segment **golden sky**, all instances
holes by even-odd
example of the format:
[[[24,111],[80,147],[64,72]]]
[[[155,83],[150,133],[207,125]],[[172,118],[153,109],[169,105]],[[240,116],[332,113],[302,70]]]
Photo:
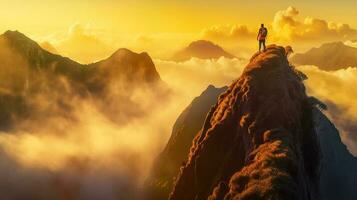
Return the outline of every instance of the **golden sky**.
[[[18,28],[35,34],[50,32],[65,28],[69,25],[79,21],[85,23],[93,23],[102,28],[125,32],[141,32],[145,33],[158,32],[194,32],[215,24],[247,24],[253,27],[258,23],[270,20],[276,11],[280,10],[292,5],[304,11],[306,15],[329,20],[347,23],[353,26],[357,26],[355,10],[357,6],[357,2],[353,0],[343,0],[339,1],[323,0],[310,1],[306,0],[293,1],[289,0],[272,0],[268,1],[256,0],[175,0],[139,0],[135,1],[129,0],[50,0],[45,1],[41,0],[0,0],[1,12],[2,30]]]
[[[267,0],[110,0],[0,0],[0,33],[9,30],[18,30],[36,41],[44,48],[83,63],[89,63],[106,57],[119,48],[124,47],[138,52],[145,51],[150,54],[161,77],[172,89],[173,95],[167,103],[145,95],[152,93],[146,91],[133,95],[143,108],[151,108],[154,103],[163,103],[148,114],[124,126],[119,126],[105,116],[97,107],[93,99],[84,100],[67,91],[61,96],[46,93],[35,99],[27,98],[31,105],[45,110],[52,98],[60,98],[74,108],[64,111],[58,106],[53,117],[25,122],[31,131],[23,130],[22,124],[11,134],[0,134],[0,144],[15,161],[30,169],[39,168],[64,174],[80,184],[88,185],[89,176],[98,183],[97,176],[116,179],[117,174],[130,174],[119,180],[125,180],[129,177],[143,179],[147,174],[151,163],[170,136],[172,125],[185,107],[210,84],[217,86],[228,85],[242,73],[247,60],[221,58],[217,60],[203,60],[194,58],[185,62],[177,62],[164,60],[193,40],[206,39],[217,43],[236,56],[248,58],[257,50],[256,34],[261,22],[265,23],[269,29],[268,44],[292,45],[296,52],[317,46],[324,42],[337,41],[341,40],[357,46],[357,25],[357,0]],[[311,66],[303,66],[299,68],[310,77],[306,82],[307,93],[324,101],[336,104],[343,112],[338,114],[338,124],[342,138],[353,154],[357,156],[357,146],[350,125],[340,122],[357,119],[357,91],[354,87],[357,83],[357,68],[349,68],[331,72],[327,72]],[[16,185],[16,191],[18,194],[17,184],[21,182],[28,191],[39,182],[41,187],[50,180],[45,176],[31,180],[36,174],[30,170],[20,172],[20,179],[11,180],[18,176],[11,176],[10,182]],[[107,94],[114,99],[117,97],[121,84],[113,84],[113,94]],[[19,62],[21,66],[25,65],[19,57],[4,56],[10,61]],[[75,160],[86,163],[85,168],[77,168]],[[9,173],[1,170],[2,174],[13,174],[15,168],[9,167]],[[77,120],[67,120],[67,111]],[[71,174],[76,170],[81,170],[78,177]],[[117,179],[109,188],[117,188]],[[7,83],[12,84],[12,79],[5,74],[8,79]],[[126,158],[136,158],[134,163]],[[57,183],[51,179],[50,184]]]
[[[88,62],[101,58],[119,47],[125,47],[140,51],[148,51],[155,57],[168,57],[169,53],[165,48],[174,49],[182,47],[188,42],[197,39],[209,39],[223,46],[234,53],[239,53],[242,49],[255,47],[254,40],[247,40],[247,38],[253,39],[261,22],[265,22],[271,30],[271,42],[289,43],[301,40],[317,41],[344,40],[354,39],[357,34],[352,27],[357,27],[356,14],[357,1],[351,0],[342,0],[338,1],[324,0],[311,1],[303,0],[296,1],[292,0],[272,0],[268,1],[256,0],[141,0],[134,1],[130,0],[26,0],[0,0],[0,31],[17,30],[40,42],[47,41],[54,45],[61,54],[65,54],[82,62]],[[83,42],[90,45],[83,50],[85,50],[100,43],[102,53],[90,53],[80,55],[74,48],[80,44],[84,46]],[[71,33],[78,33],[73,38]],[[295,10],[287,10],[292,6]],[[90,38],[86,36],[95,36],[95,38]],[[168,45],[157,43],[159,41]],[[85,35],[84,39],[79,35]]]

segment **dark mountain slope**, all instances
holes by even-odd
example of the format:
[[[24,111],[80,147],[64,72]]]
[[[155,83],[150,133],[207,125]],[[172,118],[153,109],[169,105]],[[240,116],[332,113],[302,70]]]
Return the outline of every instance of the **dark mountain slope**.
[[[174,125],[171,136],[165,148],[155,161],[152,172],[146,182],[146,186],[148,189],[147,199],[167,199],[169,194],[172,189],[174,178],[178,173],[181,165],[187,161],[187,157],[193,139],[197,133],[202,127],[205,117],[211,106],[216,103],[219,95],[227,89],[227,87],[219,88],[215,88],[214,86],[210,85],[200,96],[195,98],[192,102],[179,116]]]
[[[314,113],[314,118],[316,130],[319,139],[322,152],[322,163],[320,184],[321,198],[327,200],[333,200],[337,199],[352,200],[357,199],[357,193],[356,189],[357,181],[357,159],[348,151],[346,147],[342,142],[338,131],[335,127],[323,113],[315,108]]]
[[[330,70],[336,70],[345,68],[350,67],[357,67],[357,48],[352,47],[348,46],[341,42],[337,42],[333,43],[327,43],[318,48],[313,48],[305,53],[301,54],[296,54],[290,59],[294,64],[303,65],[316,65],[321,69],[329,71]]]
[[[208,114],[202,129],[196,137],[190,152],[187,164],[181,169],[169,199],[191,200],[196,199],[247,199],[318,199],[318,175],[320,167],[319,147],[313,125],[312,114],[312,108],[305,93],[305,89],[299,77],[289,65],[285,55],[284,48],[270,45],[266,52],[254,56],[242,75],[225,93],[221,95],[218,102]]]
[[[184,61],[189,60],[194,57],[196,58],[205,59],[217,59],[221,57],[231,58],[235,58],[235,56],[227,52],[221,47],[209,41],[203,40],[199,40],[191,43],[185,48],[182,50],[176,53],[172,58],[172,60],[177,61]]]

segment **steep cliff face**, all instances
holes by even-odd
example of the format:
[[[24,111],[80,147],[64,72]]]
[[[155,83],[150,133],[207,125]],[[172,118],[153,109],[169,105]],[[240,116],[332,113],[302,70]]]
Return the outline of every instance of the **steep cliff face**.
[[[147,191],[146,198],[155,200],[162,199],[167,199],[173,185],[175,177],[178,173],[181,166],[187,162],[187,156],[194,137],[201,128],[207,113],[210,109],[217,101],[218,96],[225,91],[228,87],[216,88],[211,85],[199,96],[195,98],[191,103],[179,116],[174,125],[171,136],[164,150],[157,158],[152,168],[153,169],[149,177],[146,182]]]
[[[357,158],[353,156],[342,142],[338,131],[325,115],[320,110],[316,109],[313,111],[314,117],[315,127],[319,140],[322,153],[320,187],[321,195],[321,199],[330,200],[340,199],[349,200],[353,200],[357,199],[357,193],[356,189],[357,181]]]
[[[301,79],[289,64],[286,58],[284,48],[276,46],[269,46],[266,52],[254,55],[240,78],[230,86],[228,90],[220,96],[218,102],[209,112],[201,130],[197,135],[191,148],[187,163],[180,170],[170,198],[180,200],[205,199],[316,199],[318,195],[318,176],[320,165],[319,147],[313,125],[312,114],[312,108],[306,95],[304,86]]]

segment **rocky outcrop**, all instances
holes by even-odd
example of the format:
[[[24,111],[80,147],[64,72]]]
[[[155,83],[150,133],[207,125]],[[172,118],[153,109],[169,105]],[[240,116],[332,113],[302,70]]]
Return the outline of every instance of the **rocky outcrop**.
[[[181,168],[170,197],[171,200],[214,199],[318,199],[318,186],[320,163],[319,147],[312,119],[312,107],[306,95],[304,86],[300,78],[289,64],[285,55],[284,48],[276,46],[269,46],[266,52],[254,55],[240,78],[231,85],[227,91],[220,96],[218,102],[209,112],[201,130],[195,138],[189,154],[187,163]]]
[[[223,93],[228,87],[216,88],[211,85],[199,96],[195,98],[191,103],[180,115],[174,124],[171,136],[164,150],[157,158],[152,168],[153,169],[149,177],[146,182],[146,186],[147,190],[146,199],[158,200],[159,199],[167,199],[173,185],[175,178],[179,171],[179,168],[187,162],[187,155],[189,154],[189,150],[192,144],[192,140],[201,128],[207,113],[210,109],[217,101],[219,94]]]

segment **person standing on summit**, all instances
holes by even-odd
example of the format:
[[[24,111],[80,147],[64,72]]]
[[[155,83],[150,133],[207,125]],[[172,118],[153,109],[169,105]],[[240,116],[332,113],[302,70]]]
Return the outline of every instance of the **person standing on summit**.
[[[259,53],[261,50],[262,44],[263,46],[263,51],[265,51],[266,47],[265,43],[268,32],[267,28],[263,26],[265,25],[263,24],[262,23],[258,33],[257,39],[259,42]]]

